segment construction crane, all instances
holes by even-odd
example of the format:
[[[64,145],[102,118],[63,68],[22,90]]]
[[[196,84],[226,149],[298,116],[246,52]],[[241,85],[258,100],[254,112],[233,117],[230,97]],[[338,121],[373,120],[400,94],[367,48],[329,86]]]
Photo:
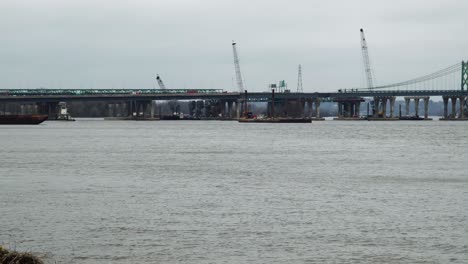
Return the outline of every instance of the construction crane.
[[[364,64],[365,73],[367,78],[367,85],[369,89],[372,89],[374,87],[373,83],[373,79],[371,67],[368,50],[367,42],[365,36],[364,31],[361,27],[360,31],[361,35],[361,45],[363,58]]]
[[[303,93],[302,76],[302,69],[301,64],[299,64],[298,69],[298,74],[297,89],[297,93]]]
[[[168,103],[168,105],[171,111],[171,115],[173,116],[177,116],[180,115],[180,106],[177,101],[178,100],[169,100]],[[159,74],[157,74],[156,79],[161,90],[166,90],[166,87],[164,83],[160,77]]]
[[[241,73],[240,68],[238,55],[236,47],[236,44],[233,40],[232,45],[234,58],[234,62],[236,77],[236,79],[238,90],[241,93],[245,92],[244,91],[244,87]]]
[[[160,88],[163,90],[167,90],[166,89],[165,85],[159,75],[157,73],[156,79]]]

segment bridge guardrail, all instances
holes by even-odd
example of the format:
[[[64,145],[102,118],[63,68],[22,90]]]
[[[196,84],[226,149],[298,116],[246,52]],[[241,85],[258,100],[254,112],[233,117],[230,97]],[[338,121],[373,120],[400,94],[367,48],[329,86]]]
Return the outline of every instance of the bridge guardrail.
[[[7,96],[38,96],[45,95],[43,96],[56,95],[74,95],[78,96],[83,95],[127,95],[150,94],[203,94],[222,93],[225,91],[221,89],[168,89],[164,90],[160,89],[0,89],[0,95]]]

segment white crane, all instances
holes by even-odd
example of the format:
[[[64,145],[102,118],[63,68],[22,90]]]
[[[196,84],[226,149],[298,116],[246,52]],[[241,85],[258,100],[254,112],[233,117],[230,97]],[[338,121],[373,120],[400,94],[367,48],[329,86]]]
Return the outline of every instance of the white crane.
[[[361,27],[360,31],[361,33],[361,45],[365,72],[367,80],[367,85],[369,89],[372,89],[374,87],[373,83],[373,79],[371,66],[369,57],[368,48],[366,40],[364,33],[364,31]]]
[[[235,69],[237,86],[240,93],[243,93],[244,91],[244,87],[241,73],[240,68],[238,55],[236,47],[236,43],[233,41],[232,43],[234,59],[234,63]]]
[[[166,90],[165,84],[163,82],[159,75],[160,74],[157,74],[156,79],[160,88],[163,90]]]

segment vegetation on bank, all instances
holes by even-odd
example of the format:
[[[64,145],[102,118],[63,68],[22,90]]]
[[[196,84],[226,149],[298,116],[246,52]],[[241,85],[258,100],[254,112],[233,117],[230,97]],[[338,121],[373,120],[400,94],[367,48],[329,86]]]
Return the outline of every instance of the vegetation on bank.
[[[0,246],[0,264],[41,264],[45,263],[42,260],[35,256],[29,253],[23,253],[15,251],[8,250]]]

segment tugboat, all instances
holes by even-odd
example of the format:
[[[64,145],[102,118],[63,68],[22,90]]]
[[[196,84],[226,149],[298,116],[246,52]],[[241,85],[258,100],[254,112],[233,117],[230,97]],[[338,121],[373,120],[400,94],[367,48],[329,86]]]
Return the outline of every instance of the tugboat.
[[[0,125],[35,125],[39,124],[48,119],[48,115],[14,115],[8,114],[10,115],[0,115]]]
[[[58,121],[75,121],[75,119],[71,117],[69,113],[68,114],[68,109],[66,104],[65,102],[61,102],[57,105],[59,105],[60,111],[58,115],[57,115],[55,120]]]

